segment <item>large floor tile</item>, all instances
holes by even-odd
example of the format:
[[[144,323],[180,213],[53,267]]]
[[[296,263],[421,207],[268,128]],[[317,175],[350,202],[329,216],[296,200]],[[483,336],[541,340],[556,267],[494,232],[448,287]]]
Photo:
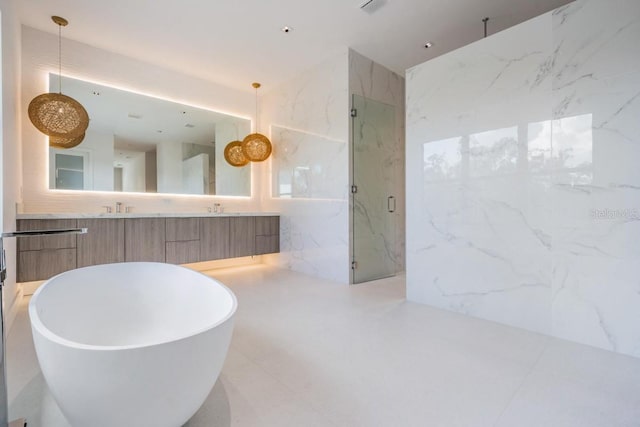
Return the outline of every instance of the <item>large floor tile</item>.
[[[640,416],[640,360],[405,301],[404,276],[352,286],[347,286],[267,266],[251,266],[206,272],[231,288],[239,300],[232,342],[222,373],[203,406],[185,427],[358,426],[402,427],[423,426],[635,426]],[[25,299],[8,339],[10,416],[27,416],[30,427],[69,427],[48,391],[34,355]]]

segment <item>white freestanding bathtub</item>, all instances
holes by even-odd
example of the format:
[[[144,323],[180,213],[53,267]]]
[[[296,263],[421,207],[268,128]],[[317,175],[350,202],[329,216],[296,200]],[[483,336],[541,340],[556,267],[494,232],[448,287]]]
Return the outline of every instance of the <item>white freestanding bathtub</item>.
[[[158,263],[122,263],[87,267],[63,273],[47,281],[32,297],[29,309],[36,352],[44,377],[55,400],[72,427],[120,427],[124,426],[179,427],[189,420],[204,402],[220,373],[230,342],[237,302],[232,292],[220,283],[204,275],[182,267]]]

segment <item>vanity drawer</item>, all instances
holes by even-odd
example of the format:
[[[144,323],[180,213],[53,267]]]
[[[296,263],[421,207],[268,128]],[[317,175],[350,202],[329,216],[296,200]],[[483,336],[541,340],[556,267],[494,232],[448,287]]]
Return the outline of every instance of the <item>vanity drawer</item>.
[[[76,248],[70,249],[52,249],[32,251],[23,251],[18,253],[18,259],[17,282],[25,282],[48,279],[63,272],[76,268]]]
[[[18,237],[17,244],[18,251],[33,251],[53,249],[76,248],[76,235],[62,235],[58,236]],[[73,228],[77,228],[77,219],[30,219],[28,220],[17,220],[17,227],[19,231],[45,230]]]
[[[242,257],[255,255],[255,217],[237,217],[235,218],[230,218],[230,257]]]
[[[256,217],[255,254],[259,255],[263,254],[276,253],[280,251],[279,242],[280,244],[280,217],[276,216],[266,216],[264,217]]]
[[[165,243],[166,239],[165,218],[136,218],[134,219],[125,219],[125,261],[129,262],[136,261],[165,262]]]
[[[187,241],[200,240],[200,222],[199,218],[166,218],[166,241],[169,242]]]
[[[280,218],[277,216],[260,216],[255,218],[255,222],[256,236],[270,236],[279,234],[279,223]]]
[[[229,230],[230,222],[228,217],[222,218],[201,218],[200,227],[200,260],[204,261],[221,259],[225,258],[229,258],[230,250]]]
[[[198,262],[200,261],[200,240],[194,240],[192,241],[186,241],[166,242],[166,262],[173,264],[184,264]]]
[[[255,254],[258,255],[265,254],[276,253],[280,251],[279,244],[279,235],[274,235],[270,236],[255,236]]]
[[[101,264],[124,262],[124,219],[78,219],[78,227],[89,229],[87,234],[77,235],[77,263],[78,267],[82,267]]]

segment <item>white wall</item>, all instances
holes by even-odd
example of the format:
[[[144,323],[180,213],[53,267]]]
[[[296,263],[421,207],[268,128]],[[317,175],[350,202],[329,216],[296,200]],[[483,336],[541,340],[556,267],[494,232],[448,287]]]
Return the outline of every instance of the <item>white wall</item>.
[[[93,188],[97,191],[113,191],[114,187],[113,165],[114,155],[114,135],[105,133],[93,131],[87,131],[81,145],[70,149],[58,149],[51,147],[49,149],[49,183],[55,182],[55,164],[54,159],[55,153],[65,153],[70,154],[74,153],[86,155],[88,159],[88,163],[85,167],[88,175],[85,180],[85,188]]]
[[[183,189],[182,182],[183,175],[182,168],[182,145],[173,141],[165,141],[157,144],[157,171],[158,177],[157,184],[158,192],[165,193],[181,193]]]
[[[146,157],[144,152],[137,153],[132,153],[131,158],[125,163],[123,163],[122,170],[122,187],[124,192],[144,192],[146,188]],[[113,170],[113,165],[110,169]]]
[[[154,96],[247,118],[251,118],[254,110],[254,97],[250,91],[242,92],[162,68],[117,54],[65,39],[63,43],[63,74]],[[136,211],[172,212],[204,210],[215,202],[222,202],[227,211],[258,210],[259,197],[242,198],[207,196],[178,196],[163,194],[150,194],[146,195],[117,193],[50,191],[48,187],[48,145],[45,136],[36,130],[30,122],[24,108],[21,112],[24,160],[23,169],[23,211],[28,213],[63,212],[99,212],[102,206],[120,201],[127,205],[135,206]],[[27,27],[22,27],[22,86],[21,97],[23,105],[27,105],[35,96],[48,90],[48,73],[57,71],[58,40],[56,35],[46,33]]]
[[[636,160],[640,157],[640,56],[636,47],[640,36],[640,4],[635,0],[581,0],[416,67],[407,72],[407,289],[408,299],[640,357],[640,245],[640,175]]]
[[[261,101],[262,109],[261,121],[263,134],[268,128],[273,146],[273,156],[262,166],[263,210],[281,212],[281,253],[265,257],[267,262],[278,266],[343,283],[350,283],[348,190],[349,186],[348,144],[349,138],[348,53],[346,48],[342,53],[290,81],[275,88],[265,88],[266,93]],[[331,180],[332,193],[330,198],[316,196],[317,192],[310,190],[304,198],[283,198],[271,193],[275,179],[282,174],[290,174],[295,167],[304,168],[314,168]],[[315,152],[318,156],[305,156],[309,151]],[[323,169],[330,169],[333,173],[323,173]],[[330,149],[333,154],[327,158],[326,153]]]
[[[184,160],[183,161],[183,178],[182,176],[183,192],[189,194],[209,194],[209,154],[203,153]]]
[[[0,159],[2,166],[0,177],[2,182],[0,193],[2,200],[0,204],[0,210],[2,217],[2,230],[7,231],[16,230],[16,203],[20,202],[21,178],[21,159],[20,142],[21,138],[20,121],[20,66],[21,62],[20,47],[21,40],[20,27],[16,10],[16,2],[9,0],[0,0],[0,11],[2,15],[1,31],[2,47],[2,113],[0,118],[2,133],[0,139]],[[16,314],[17,304],[21,291],[16,285],[16,239],[5,239],[4,246],[6,253],[8,272],[4,292],[4,307],[8,330]]]
[[[93,184],[96,191],[113,191],[114,184],[113,179],[114,147],[114,135],[92,131],[86,133],[85,139],[82,144],[82,149],[89,150],[91,160],[93,176]]]

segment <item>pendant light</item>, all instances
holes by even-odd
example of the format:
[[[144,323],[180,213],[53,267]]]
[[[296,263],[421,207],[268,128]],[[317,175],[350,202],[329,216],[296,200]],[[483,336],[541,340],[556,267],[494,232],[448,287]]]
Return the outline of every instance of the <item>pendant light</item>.
[[[241,167],[247,165],[249,162],[242,149],[242,141],[232,141],[225,147],[224,152],[224,157],[227,162],[231,165],[235,167]]]
[[[42,94],[33,99],[29,105],[28,110],[29,117],[34,126],[43,133],[50,136],[50,145],[59,148],[70,148],[77,145],[84,139],[84,135],[89,123],[88,114],[83,106],[77,101],[69,96],[63,95],[61,89],[62,84],[61,67],[61,28],[69,24],[66,19],[56,16],[52,16],[53,22],[59,26],[59,92]]]
[[[85,137],[85,133],[84,133],[78,137],[72,138],[62,138],[51,136],[49,138],[49,145],[54,148],[65,149],[73,148],[78,145],[83,141]]]
[[[242,143],[242,151],[249,161],[256,162],[260,162],[266,160],[270,155],[272,151],[272,147],[271,143],[267,137],[257,132],[259,131],[258,122],[259,122],[258,115],[258,90],[261,86],[260,83],[253,83],[252,86],[256,91],[256,123],[255,132],[245,137]]]

